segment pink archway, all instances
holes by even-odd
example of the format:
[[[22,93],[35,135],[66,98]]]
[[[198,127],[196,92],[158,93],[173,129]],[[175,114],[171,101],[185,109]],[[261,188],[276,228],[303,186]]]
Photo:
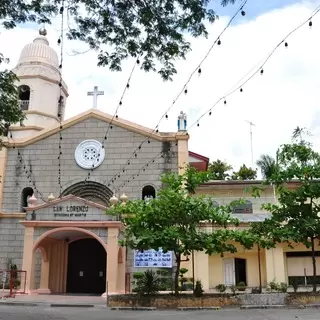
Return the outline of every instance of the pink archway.
[[[107,244],[98,236],[94,233],[88,230],[82,228],[76,227],[59,227],[61,228],[56,228],[49,230],[40,236],[35,242],[33,246],[33,251],[34,253],[36,249],[37,250],[40,245],[42,240],[43,240],[50,235],[56,233],[63,231],[77,231],[85,234],[94,238],[95,239],[102,245],[106,252],[107,254]]]

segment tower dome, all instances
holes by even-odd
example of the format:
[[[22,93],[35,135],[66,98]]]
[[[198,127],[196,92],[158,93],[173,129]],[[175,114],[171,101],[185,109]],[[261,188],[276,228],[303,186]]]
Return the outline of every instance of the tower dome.
[[[33,42],[25,46],[22,51],[17,66],[18,67],[24,64],[31,64],[29,63],[35,64],[39,63],[41,64],[45,64],[56,69],[60,68],[59,67],[59,61],[58,56],[54,49],[49,46],[49,42],[46,37],[47,31],[42,27],[39,31],[39,35],[35,38]]]
[[[25,45],[21,52],[19,60],[16,66],[12,71],[15,73],[19,80],[17,83],[21,108],[27,117],[23,122],[9,126],[14,132],[13,137],[23,137],[32,135],[38,131],[59,124],[60,120],[64,118],[66,102],[68,95],[68,89],[66,84],[61,78],[61,70],[59,67],[59,60],[58,55],[54,49],[49,46],[46,29],[41,28],[38,35],[32,43]]]

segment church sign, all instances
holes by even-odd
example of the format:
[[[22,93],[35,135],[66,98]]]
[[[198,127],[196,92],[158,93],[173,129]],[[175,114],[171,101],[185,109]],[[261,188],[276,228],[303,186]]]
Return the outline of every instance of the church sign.
[[[157,251],[152,249],[143,251],[143,252],[136,250],[134,252],[134,267],[138,267],[159,268],[172,268],[173,265],[172,260],[172,251],[164,252],[161,248]]]
[[[59,206],[53,206],[53,212],[64,212],[62,211],[69,212],[73,212],[71,213],[78,212],[88,212],[89,208],[88,206],[84,205],[81,206],[75,205],[71,206],[65,206],[67,207]]]
[[[69,218],[76,217],[86,217],[86,212],[88,212],[89,208],[90,207],[83,205],[85,206],[65,206],[67,207],[59,206],[53,206],[54,217],[71,217]]]

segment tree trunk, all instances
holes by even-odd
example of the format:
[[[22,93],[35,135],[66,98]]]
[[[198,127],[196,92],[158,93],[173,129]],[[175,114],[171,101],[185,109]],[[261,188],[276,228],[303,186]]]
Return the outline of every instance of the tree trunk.
[[[313,292],[316,293],[317,291],[317,278],[316,261],[315,252],[314,237],[312,237],[311,240],[312,257],[313,274]]]
[[[260,246],[258,243],[258,264],[259,280],[259,290],[261,294],[262,292],[262,284],[261,269],[261,259],[260,254],[261,248],[260,250]]]
[[[176,255],[176,269],[174,281],[174,287],[175,295],[178,296],[179,294],[179,277],[181,261],[181,255],[182,254],[178,253]]]

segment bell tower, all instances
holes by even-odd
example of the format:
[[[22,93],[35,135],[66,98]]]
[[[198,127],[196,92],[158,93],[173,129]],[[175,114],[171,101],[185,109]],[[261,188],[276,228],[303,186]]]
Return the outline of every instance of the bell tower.
[[[59,86],[60,78],[59,60],[56,52],[49,46],[49,42],[46,37],[47,33],[46,29],[41,28],[38,35],[32,43],[26,45],[23,49],[16,67],[12,70],[20,80],[17,84],[19,92],[19,99],[21,108],[26,115],[26,119],[21,123],[11,125],[9,130],[12,132],[13,138],[21,138],[30,136],[41,130],[46,129],[59,123],[59,116],[64,119],[66,101],[68,94],[68,88],[64,81],[62,81],[61,91]]]

